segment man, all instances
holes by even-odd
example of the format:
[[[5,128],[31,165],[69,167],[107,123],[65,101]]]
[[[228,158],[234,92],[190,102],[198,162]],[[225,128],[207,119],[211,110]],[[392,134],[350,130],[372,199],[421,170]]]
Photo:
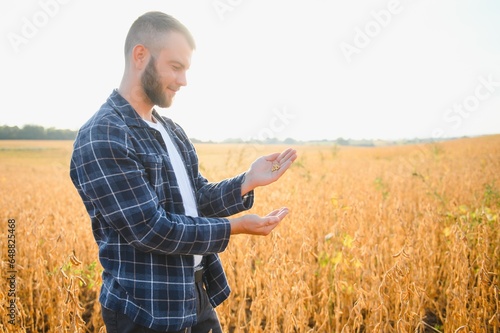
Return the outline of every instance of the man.
[[[75,141],[71,164],[70,176],[82,199],[91,219],[93,233],[99,248],[99,256],[103,269],[103,283],[100,296],[103,317],[108,333],[151,332],[221,332],[219,321],[213,308],[226,299],[230,291],[218,254],[227,247],[230,235],[241,234],[268,235],[289,212],[286,208],[278,209],[263,217],[251,214],[228,218],[251,207],[254,199],[253,189],[273,182],[280,178],[296,158],[296,151],[291,149],[258,158],[244,174],[216,183],[210,183],[200,174],[198,160],[194,147],[181,127],[169,119],[161,116],[155,111],[154,106],[169,107],[177,91],[187,84],[186,78],[195,44],[188,30],[173,17],[159,12],[149,12],[138,18],[131,27],[125,42],[125,72],[119,88],[113,92],[97,113],[81,128]]]

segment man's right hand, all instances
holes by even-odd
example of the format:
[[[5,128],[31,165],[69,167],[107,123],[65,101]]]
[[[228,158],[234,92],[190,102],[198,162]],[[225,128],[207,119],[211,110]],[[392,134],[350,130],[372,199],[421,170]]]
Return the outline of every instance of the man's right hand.
[[[283,208],[275,210],[263,217],[261,217],[255,214],[249,214],[234,218],[230,218],[231,230],[231,235],[240,234],[259,235],[266,236],[279,224],[288,213],[288,208],[284,207]]]

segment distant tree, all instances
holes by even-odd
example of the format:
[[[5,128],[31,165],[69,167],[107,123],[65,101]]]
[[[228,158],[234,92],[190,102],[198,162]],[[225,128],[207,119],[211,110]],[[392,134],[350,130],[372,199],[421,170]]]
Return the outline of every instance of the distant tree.
[[[19,129],[17,126],[13,127],[6,126],[4,125],[5,126],[0,126],[0,140],[14,140],[18,138],[19,133]]]
[[[336,142],[339,146],[345,146],[349,145],[349,141],[341,137],[337,139]]]
[[[227,139],[226,139],[222,141],[223,143],[232,144],[240,144],[245,142],[240,138],[229,138]]]
[[[26,125],[21,128],[14,126],[13,127],[4,125],[0,127],[0,140],[73,140],[76,136],[76,131],[65,129],[57,129],[53,128],[45,129],[44,127],[36,125]]]
[[[261,141],[265,144],[278,144],[281,142],[278,139],[273,137],[274,138],[268,138],[263,141]]]
[[[46,137],[45,133],[45,129],[41,126],[35,125],[25,125],[20,131],[20,139],[30,140],[45,139]]]
[[[48,128],[46,131],[46,139],[49,140],[72,140],[74,139],[76,135],[75,131],[70,130],[66,129],[62,130],[63,129]]]

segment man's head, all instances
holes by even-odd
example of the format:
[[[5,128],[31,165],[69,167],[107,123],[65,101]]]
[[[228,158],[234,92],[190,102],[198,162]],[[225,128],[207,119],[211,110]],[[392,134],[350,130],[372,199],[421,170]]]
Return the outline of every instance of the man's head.
[[[191,34],[185,26],[172,16],[161,12],[148,12],[136,19],[136,21],[131,26],[127,35],[124,48],[126,61],[129,60],[134,47],[139,44],[143,45],[150,50],[157,50],[163,46],[159,43],[164,35],[171,32],[176,32],[184,36],[193,51],[196,47],[195,42]]]
[[[136,83],[140,88],[139,94],[143,96],[146,104],[157,105],[161,107],[170,107],[176,91],[187,84],[186,73],[190,65],[192,52],[195,48],[195,42],[188,29],[172,16],[159,12],[148,12],[138,18],[132,25],[128,33],[125,43],[125,58],[127,70],[134,73],[129,77],[136,77]]]

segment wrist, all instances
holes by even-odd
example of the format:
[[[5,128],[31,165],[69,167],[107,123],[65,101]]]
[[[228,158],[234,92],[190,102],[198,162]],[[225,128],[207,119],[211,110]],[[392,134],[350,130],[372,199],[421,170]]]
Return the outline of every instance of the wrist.
[[[241,186],[241,196],[243,196],[245,195],[254,189],[256,186],[254,185],[251,173],[247,171],[243,174],[243,178]]]
[[[241,217],[236,217],[238,218],[233,218],[229,219],[231,231],[230,232],[231,235],[234,235],[243,233],[242,225],[241,221]]]

